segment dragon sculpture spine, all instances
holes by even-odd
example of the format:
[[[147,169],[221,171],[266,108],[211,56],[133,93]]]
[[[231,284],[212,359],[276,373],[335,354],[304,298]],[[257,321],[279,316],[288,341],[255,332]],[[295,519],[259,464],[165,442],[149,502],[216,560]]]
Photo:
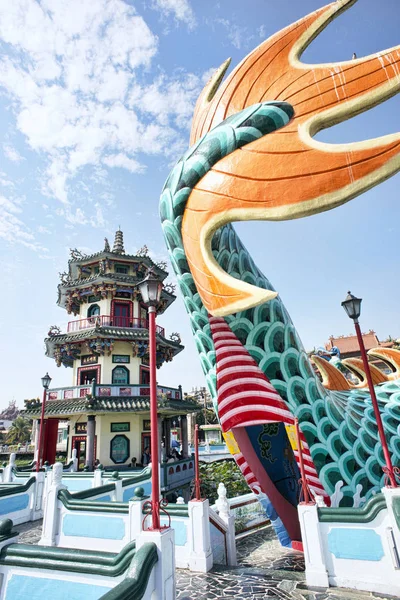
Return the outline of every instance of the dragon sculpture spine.
[[[321,129],[356,115],[397,93],[400,88],[400,53],[398,48],[350,62],[310,66],[300,62],[301,53],[327,24],[357,0],[338,0],[279,32],[248,55],[222,84],[229,60],[220,67],[198,99],[193,120],[191,146],[169,175],[161,196],[160,213],[165,239],[189,317],[201,362],[226,441],[252,490],[259,496],[284,546],[301,539],[296,508],[299,497],[299,454],[293,430],[294,417],[299,419],[307,482],[314,495],[322,495],[327,503],[339,480],[344,481],[342,504],[350,504],[360,485],[366,499],[382,487],[384,462],[369,393],[359,386],[352,388],[344,376],[330,364],[315,359],[323,376],[323,385],[315,374],[284,305],[269,281],[261,274],[230,223],[241,220],[283,220],[303,217],[340,206],[400,170],[400,136],[395,134],[361,143],[333,146],[315,141],[312,137]],[[392,366],[392,377],[375,374],[376,390],[394,464],[400,464],[400,387],[396,379],[400,364],[400,354],[393,351],[382,354],[379,349],[373,352]],[[354,362],[347,366],[357,372],[363,386],[361,367]]]

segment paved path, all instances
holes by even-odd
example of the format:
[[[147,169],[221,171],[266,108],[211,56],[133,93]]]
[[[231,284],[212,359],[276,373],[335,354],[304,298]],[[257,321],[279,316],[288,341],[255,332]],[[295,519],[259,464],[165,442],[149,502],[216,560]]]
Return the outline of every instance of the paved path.
[[[321,589],[308,589],[305,583],[304,570],[304,559],[302,553],[284,549],[279,545],[271,526],[237,541],[238,568],[214,567],[210,573],[197,575],[185,570],[177,570],[177,578],[178,600],[362,600],[389,598],[388,596],[337,588]]]
[[[18,540],[18,543],[29,544],[33,545],[38,543],[41,537],[43,519],[32,522],[29,522],[15,526],[14,529],[20,533]]]
[[[304,559],[302,553],[284,549],[280,545],[271,527],[266,527],[260,531],[237,540],[238,568],[216,567],[207,574],[197,574],[184,570],[177,570],[177,600],[368,600],[389,598],[388,596],[339,588],[319,589],[308,589],[305,583],[304,570]],[[16,526],[15,529],[20,532],[19,543],[37,544],[41,535],[42,520]]]

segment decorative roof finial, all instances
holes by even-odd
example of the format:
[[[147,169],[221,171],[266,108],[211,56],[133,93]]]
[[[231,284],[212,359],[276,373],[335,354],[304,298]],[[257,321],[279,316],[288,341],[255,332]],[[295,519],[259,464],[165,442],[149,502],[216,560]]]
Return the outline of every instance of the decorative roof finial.
[[[123,239],[123,233],[119,228],[117,232],[116,230],[114,243],[112,251],[114,253],[121,254],[125,254]]]
[[[109,242],[107,238],[104,238],[105,245],[104,246],[104,250],[105,252],[109,252],[111,251],[110,248]]]

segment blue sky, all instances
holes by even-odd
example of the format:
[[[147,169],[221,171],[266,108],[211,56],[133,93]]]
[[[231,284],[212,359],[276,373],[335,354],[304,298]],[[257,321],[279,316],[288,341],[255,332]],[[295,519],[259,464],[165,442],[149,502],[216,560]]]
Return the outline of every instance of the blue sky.
[[[1,408],[14,396],[18,404],[41,393],[40,377],[48,370],[55,386],[69,385],[72,372],[45,358],[43,341],[50,325],[58,324],[64,329],[70,317],[55,305],[59,271],[65,270],[70,246],[90,252],[102,249],[104,235],[112,239],[119,224],[124,231],[126,249],[132,253],[146,243],[155,259],[167,258],[158,217],[158,196],[172,164],[187,147],[193,104],[212,71],[231,55],[233,66],[269,35],[326,3],[322,0],[281,1],[259,0],[147,0],[132,2],[117,0],[2,0],[0,7],[0,234],[2,291],[0,313],[2,384]],[[237,228],[253,257],[280,293],[307,349],[323,344],[331,334],[349,334],[353,327],[339,304],[349,290],[363,297],[362,329],[374,328],[381,339],[400,336],[398,301],[400,293],[398,260],[399,202],[399,175],[339,209],[303,220],[239,224]],[[327,62],[350,59],[354,51],[359,57],[400,44],[400,13],[397,0],[361,0],[314,41],[302,58],[306,62]],[[180,330],[186,349],[175,361],[159,370],[159,382],[165,385],[183,385],[185,390],[205,383],[180,297],[160,322],[170,332]],[[319,134],[319,139],[334,143],[356,141],[400,131],[400,96],[360,116]]]

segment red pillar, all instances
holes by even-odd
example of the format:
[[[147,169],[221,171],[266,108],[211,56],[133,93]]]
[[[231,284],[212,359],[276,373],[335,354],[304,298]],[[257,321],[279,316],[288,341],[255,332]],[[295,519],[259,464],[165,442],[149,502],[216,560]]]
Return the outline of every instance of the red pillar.
[[[58,430],[59,419],[50,418],[45,420],[44,442],[43,453],[43,462],[48,461],[50,465],[54,464],[56,456],[56,450]]]

